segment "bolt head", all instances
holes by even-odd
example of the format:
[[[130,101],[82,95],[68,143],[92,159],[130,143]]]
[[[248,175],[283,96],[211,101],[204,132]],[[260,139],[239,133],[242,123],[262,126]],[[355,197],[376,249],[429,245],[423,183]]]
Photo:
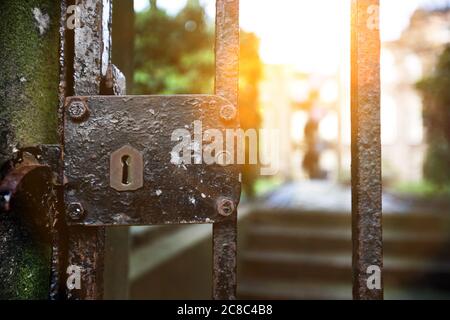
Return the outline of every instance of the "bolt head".
[[[81,203],[75,202],[76,203],[72,203],[68,204],[67,209],[67,213],[70,219],[77,221],[81,220],[84,216],[85,215],[85,211]]]
[[[71,101],[68,107],[68,114],[73,121],[80,121],[84,120],[87,116],[89,112],[88,108],[85,102],[78,100],[74,101]]]
[[[220,116],[222,120],[227,121],[231,121],[235,119],[237,115],[237,110],[233,105],[229,104],[224,106],[223,106],[220,111]]]
[[[227,198],[219,198],[217,201],[217,210],[220,215],[225,216],[229,216],[234,213],[235,209],[235,205],[233,201],[231,199]]]

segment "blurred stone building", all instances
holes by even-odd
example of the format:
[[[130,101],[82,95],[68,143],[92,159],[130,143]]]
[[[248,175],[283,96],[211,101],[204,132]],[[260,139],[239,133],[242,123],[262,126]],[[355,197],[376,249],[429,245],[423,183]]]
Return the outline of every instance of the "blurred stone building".
[[[335,75],[326,75],[302,73],[287,65],[265,65],[262,80],[260,84],[260,104],[263,117],[263,128],[271,130],[276,130],[279,134],[279,154],[267,154],[264,158],[271,159],[272,163],[279,163],[278,177],[284,180],[306,179],[306,174],[302,166],[302,162],[308,147],[305,142],[305,127],[309,118],[314,117],[320,120],[318,128],[321,144],[317,147],[321,149],[319,163],[328,178],[335,178],[338,172],[339,160],[338,152],[339,128],[339,81]],[[272,159],[277,156],[278,160]]]
[[[312,90],[317,92],[316,102],[320,113],[320,136],[324,143],[320,157],[321,168],[327,172],[326,176],[332,180],[349,181],[351,160],[350,147],[350,55],[349,36],[349,28],[342,36],[342,51],[329,54],[339,54],[341,62],[338,73],[326,75],[302,73],[287,65],[265,65],[260,90],[261,111],[263,116],[263,127],[278,130],[280,134],[279,149],[280,169],[277,176],[285,180],[306,178],[301,163],[305,152],[304,129],[310,115],[303,105],[309,101]],[[420,9],[413,14],[409,25],[397,40],[382,43],[381,64],[382,89],[381,112],[384,180],[387,184],[398,182],[413,182],[422,180],[422,167],[426,148],[422,116],[422,104],[421,97],[415,87],[417,82],[432,71],[438,57],[446,44],[450,42],[450,9],[432,10]]]
[[[424,76],[431,72],[438,56],[446,44],[450,42],[450,10],[428,10],[420,9],[415,12],[410,20],[410,24],[404,31],[398,40],[382,43],[382,132],[383,154],[383,169],[386,181],[419,181],[422,177],[422,166],[426,147],[424,140],[424,134],[422,119],[422,105],[421,98],[415,87],[416,83]]]

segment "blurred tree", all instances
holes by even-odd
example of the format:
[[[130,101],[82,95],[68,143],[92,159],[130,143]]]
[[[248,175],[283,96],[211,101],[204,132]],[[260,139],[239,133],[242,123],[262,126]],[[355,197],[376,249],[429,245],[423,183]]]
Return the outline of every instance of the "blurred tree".
[[[190,0],[185,7],[175,16],[171,16],[157,6],[157,0],[151,0],[151,5],[149,10],[137,14],[136,21],[136,28],[134,94],[212,93],[213,89],[214,67],[214,38],[213,29],[209,27],[204,9],[199,5],[198,0]]]
[[[428,149],[424,165],[424,174],[426,179],[440,187],[450,184],[450,88],[450,45],[448,45],[440,57],[433,73],[418,83],[418,87],[422,94],[424,109],[424,122],[426,130]]]
[[[150,10],[136,14],[135,56],[134,94],[154,94],[213,93],[214,85],[214,26],[209,22],[205,12],[198,0],[189,0],[184,8],[176,16],[171,16],[157,6],[157,0],[150,0]],[[260,127],[259,103],[258,99],[259,93],[258,86],[262,73],[262,65],[259,55],[259,40],[254,34],[241,31],[240,76],[240,95],[239,100],[241,120],[241,128],[246,129]],[[258,176],[258,167],[254,165],[245,165],[243,175],[244,189],[249,196],[253,196],[253,185]]]
[[[246,32],[241,30],[240,37],[240,59],[239,66],[240,70],[239,93],[239,103],[241,124],[241,128],[245,130],[250,129],[259,129],[261,125],[261,118],[259,108],[259,83],[262,77],[262,63],[259,54],[259,40],[255,34]],[[254,188],[255,182],[259,176],[259,166],[246,164],[243,169],[243,187],[246,194],[249,198],[253,197],[255,192]],[[247,154],[246,159],[248,159],[248,152],[249,148],[247,146],[246,151]]]

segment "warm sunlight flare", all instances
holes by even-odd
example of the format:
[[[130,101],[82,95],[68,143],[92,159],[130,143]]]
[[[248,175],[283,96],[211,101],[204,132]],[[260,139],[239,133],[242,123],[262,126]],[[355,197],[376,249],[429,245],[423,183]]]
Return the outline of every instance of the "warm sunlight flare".
[[[307,72],[332,73],[337,71],[340,61],[340,51],[345,47],[348,40],[350,9],[350,0],[279,0],[275,2],[270,0],[240,0],[240,22],[241,28],[247,31],[256,33],[261,41],[260,53],[264,62],[268,64],[281,64],[294,66],[298,71]],[[407,26],[411,14],[420,4],[425,3],[431,5],[442,1],[413,0],[403,1],[381,0],[381,34],[383,40],[393,40],[399,37],[403,29]],[[157,3],[171,13],[175,13],[185,6],[186,0],[161,0]],[[199,2],[204,5],[209,16],[213,19],[215,12],[215,0],[200,0]],[[135,10],[143,10],[148,8],[149,0],[135,0]]]
[[[164,319],[290,318],[294,314],[306,314],[296,300],[450,300],[450,37],[450,0],[0,0],[0,300],[157,300],[143,305],[149,315],[163,314]],[[136,305],[120,307],[126,319]],[[15,318],[20,308],[12,304]]]

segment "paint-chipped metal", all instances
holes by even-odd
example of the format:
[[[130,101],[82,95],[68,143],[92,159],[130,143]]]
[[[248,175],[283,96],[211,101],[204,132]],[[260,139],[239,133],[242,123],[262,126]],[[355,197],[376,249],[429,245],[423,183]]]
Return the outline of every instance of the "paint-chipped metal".
[[[227,99],[236,109],[238,116],[238,88],[239,66],[239,0],[216,0],[216,45],[215,49],[216,63],[215,93]],[[237,210],[227,217],[226,216],[224,221],[213,224],[213,286],[212,295],[214,299],[218,299],[231,300],[236,298],[236,282],[237,262],[236,258],[237,242]],[[238,173],[238,182],[241,174]]]
[[[66,55],[66,61],[73,61],[73,74],[67,73],[68,83],[73,84],[73,88],[66,88],[64,98],[71,94],[82,96],[103,94],[102,87],[108,66],[111,65],[111,32],[112,4],[110,0],[87,1],[81,0],[76,0],[75,4],[79,9],[81,26],[73,31],[73,38],[67,33],[67,39],[73,39],[73,60]],[[103,227],[86,228],[69,226],[67,230],[68,237],[67,242],[67,264],[79,267],[82,271],[81,278],[82,286],[80,290],[76,289],[66,291],[66,298],[71,299],[101,299],[103,295],[103,282],[105,231]],[[72,70],[71,66],[67,66],[67,70]]]
[[[61,154],[60,146],[55,145],[38,145],[17,150],[14,157],[9,163],[9,168],[0,182],[0,191],[3,213],[13,215],[17,212],[25,213],[27,223],[38,227],[41,239],[51,244],[51,262],[49,288],[49,299],[61,299],[61,273],[63,262],[61,253],[60,236],[61,215],[62,199],[59,189],[58,176],[58,165]]]
[[[198,150],[200,159],[193,157],[191,163],[173,161],[174,149],[180,142],[172,136],[180,129],[188,131],[185,126],[191,127],[195,121],[201,122],[203,131],[210,129],[219,130],[225,135],[225,129],[233,129],[238,125],[238,121],[223,123],[217,111],[223,106],[230,105],[228,101],[218,96],[210,95],[177,95],[173,96],[97,96],[68,98],[67,108],[72,106],[72,99],[78,101],[83,100],[91,111],[89,117],[82,122],[65,121],[65,174],[67,181],[65,188],[65,203],[81,203],[86,211],[84,218],[76,221],[68,218],[68,224],[80,224],[94,226],[199,223],[222,221],[224,216],[216,210],[216,200],[226,197],[236,207],[240,197],[239,167],[235,165],[208,164],[202,161],[202,150]],[[129,157],[129,185],[122,183],[123,156]],[[206,193],[211,196],[205,198],[201,195]],[[149,109],[153,110],[154,114],[148,113]]]
[[[114,65],[110,65],[107,70],[106,75],[104,81],[105,90],[108,94],[117,96],[121,96],[126,94],[126,79],[124,74]]]
[[[382,253],[382,193],[381,160],[380,121],[380,38],[378,25],[368,22],[378,20],[378,16],[379,0],[352,0],[352,33],[351,76],[352,80],[351,89],[352,125],[352,228],[353,250],[353,299],[383,299],[383,289],[368,289],[367,280],[370,275],[367,271],[370,266],[375,266],[382,269],[383,264]]]

